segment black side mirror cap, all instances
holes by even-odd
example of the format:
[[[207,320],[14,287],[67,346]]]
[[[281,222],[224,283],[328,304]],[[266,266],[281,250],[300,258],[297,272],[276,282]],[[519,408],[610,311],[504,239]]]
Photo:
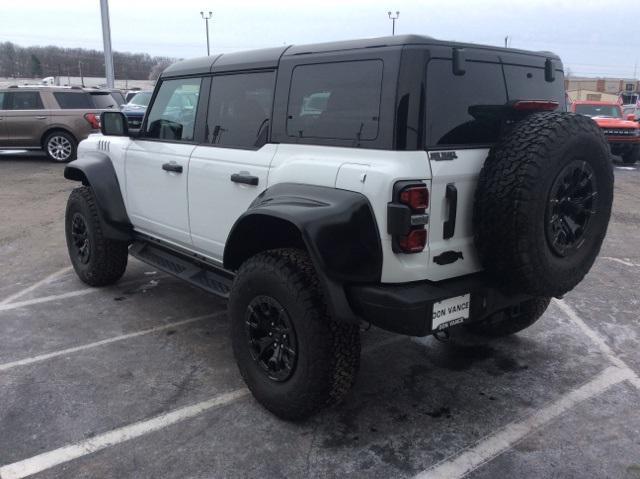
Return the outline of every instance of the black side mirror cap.
[[[118,111],[106,111],[101,113],[100,118],[100,129],[102,134],[106,136],[129,136],[128,122],[126,116],[122,113]]]

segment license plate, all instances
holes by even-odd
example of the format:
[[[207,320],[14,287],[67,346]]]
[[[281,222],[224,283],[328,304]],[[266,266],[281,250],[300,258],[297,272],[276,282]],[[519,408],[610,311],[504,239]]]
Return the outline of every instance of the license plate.
[[[469,318],[470,308],[470,294],[466,294],[464,295],[450,298],[437,302],[433,304],[432,330],[442,330],[449,327],[463,322]]]

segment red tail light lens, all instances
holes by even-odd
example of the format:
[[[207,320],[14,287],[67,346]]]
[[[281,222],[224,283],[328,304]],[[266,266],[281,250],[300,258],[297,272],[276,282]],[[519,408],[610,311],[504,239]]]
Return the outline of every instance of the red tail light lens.
[[[410,186],[401,191],[399,197],[400,202],[408,206],[413,210],[424,210],[428,207],[429,197],[428,191],[426,186]]]
[[[418,253],[424,250],[427,240],[427,230],[422,228],[413,230],[407,235],[399,238],[398,243],[403,252],[408,253]]]
[[[520,111],[552,111],[558,108],[559,104],[557,101],[537,100],[528,100],[524,101],[516,101],[513,105],[513,109]]]
[[[85,120],[90,124],[93,129],[100,129],[100,123],[99,116],[93,113],[88,113],[84,115]]]

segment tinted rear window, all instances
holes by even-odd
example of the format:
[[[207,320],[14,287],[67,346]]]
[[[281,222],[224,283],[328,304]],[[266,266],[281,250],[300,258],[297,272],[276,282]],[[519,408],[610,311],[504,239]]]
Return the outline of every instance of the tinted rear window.
[[[469,61],[465,63],[466,74],[458,76],[452,74],[452,60],[433,59],[429,62],[427,68],[427,137],[429,145],[461,145],[488,144],[496,141],[500,133],[501,121],[485,111],[484,106],[505,105],[507,98],[500,64]]]
[[[93,104],[90,97],[86,93],[78,92],[54,92],[53,94],[57,102],[61,109],[89,109],[94,108]]]
[[[378,130],[383,64],[382,60],[366,60],[361,61],[330,63],[296,66],[292,75],[287,117],[287,134],[292,137],[305,138],[313,138],[367,140],[374,140],[378,134]]]
[[[513,101],[518,100],[551,100],[556,101],[561,105],[559,109],[564,109],[565,99],[564,79],[561,73],[557,72],[555,80],[551,82],[546,81],[544,68],[540,68],[511,65],[504,65],[504,72],[508,90],[509,100]]]
[[[116,100],[112,97],[110,93],[90,93],[91,97],[92,97],[95,108],[104,109],[113,108],[117,106]]]
[[[560,109],[565,110],[565,96],[563,75],[558,71],[555,80],[550,82],[546,81],[544,68],[486,62],[470,61],[465,62],[466,73],[462,75],[453,75],[451,60],[433,59],[427,65],[427,137],[429,146],[442,145],[460,146],[473,145],[490,145],[498,140],[504,125],[504,109],[496,108],[516,100],[548,100],[557,101],[560,105]]]

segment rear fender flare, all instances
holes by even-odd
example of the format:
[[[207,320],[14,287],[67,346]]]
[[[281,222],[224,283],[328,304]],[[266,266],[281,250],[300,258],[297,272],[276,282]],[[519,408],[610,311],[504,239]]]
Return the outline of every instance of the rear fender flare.
[[[275,218],[282,224],[292,225],[287,228],[299,234],[299,239],[292,239],[293,244],[300,243],[305,247],[309,254],[329,300],[334,318],[350,321],[357,321],[348,303],[344,290],[344,284],[380,282],[382,266],[382,251],[378,228],[368,199],[360,193],[328,187],[283,183],[269,188],[256,198],[245,213],[236,221],[228,237],[224,253],[224,268],[236,271],[243,262],[258,251],[293,245],[287,244],[281,246],[273,244],[267,239],[269,233],[262,231],[260,235],[246,233],[252,230],[252,224],[263,222],[265,217]]]

